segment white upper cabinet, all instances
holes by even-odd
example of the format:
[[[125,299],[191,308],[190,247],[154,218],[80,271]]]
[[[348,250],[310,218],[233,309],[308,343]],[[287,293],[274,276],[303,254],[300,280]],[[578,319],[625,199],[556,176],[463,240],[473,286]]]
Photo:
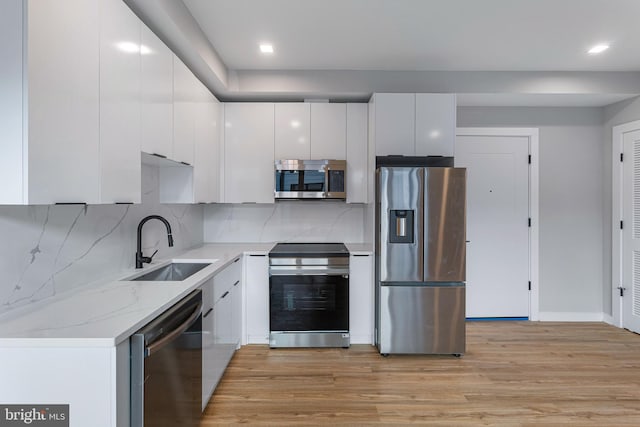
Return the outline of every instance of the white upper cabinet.
[[[174,55],[174,77],[173,122],[173,154],[170,159],[192,165],[194,161],[195,121],[195,98],[197,98],[197,88],[198,80],[188,68],[178,57]]]
[[[100,203],[99,118],[99,7],[98,1],[72,0],[61,2],[39,1],[28,1],[25,40],[15,39],[16,43],[25,43],[26,69],[21,70],[25,77],[27,116],[22,118],[28,127],[24,142],[24,152],[27,156],[23,173],[28,178],[19,184],[26,190],[20,203],[39,204],[68,203]],[[17,140],[10,143],[22,145],[22,141]],[[5,9],[4,0],[1,7]]]
[[[379,156],[390,155],[421,156],[437,155],[452,156],[454,148],[456,117],[456,101],[455,94],[398,94],[376,93],[373,99],[375,121],[373,135],[375,143],[375,154]]]
[[[142,128],[141,151],[151,154],[158,154],[165,157],[172,158],[173,152],[173,53],[146,25],[142,24],[141,33],[141,99],[142,105],[141,114]]]
[[[100,155],[100,164],[101,184],[100,199],[101,203],[141,203],[141,166],[140,149],[141,127],[140,117],[141,107],[140,99],[141,65],[140,45],[141,23],[123,1],[100,0]]]
[[[23,142],[22,138],[23,128],[23,80],[22,35],[23,7],[22,0],[4,0],[0,5],[0,52],[2,56],[0,63],[0,74],[2,78],[0,84],[2,96],[0,98],[0,141],[2,141],[2,154],[0,158],[0,204],[19,204],[26,202],[23,198]]]
[[[195,153],[193,173],[194,197],[194,203],[213,203],[219,201],[219,196],[220,148],[220,125],[222,117],[221,104],[202,84],[199,91],[200,96],[195,108]]]
[[[346,104],[342,103],[311,103],[311,159],[331,159],[344,160],[346,157],[346,143],[347,123]]]
[[[456,94],[424,94],[420,93],[415,95],[416,99],[415,113],[416,121],[415,125],[416,127],[415,135],[416,139],[415,148],[415,154],[419,156],[454,156],[454,151],[456,120]]]
[[[368,165],[368,140],[367,136],[368,116],[368,104],[348,103],[346,107],[346,141],[347,181],[346,185],[347,195],[347,203],[367,203],[367,183],[368,179],[367,175]]]
[[[415,94],[410,94],[374,93],[375,111],[375,153],[378,156],[391,155],[402,155],[411,156],[415,155]]]
[[[311,158],[310,137],[311,108],[309,103],[275,103],[275,159],[294,159],[307,160]]]
[[[224,198],[226,203],[274,203],[274,103],[225,103],[224,158]]]

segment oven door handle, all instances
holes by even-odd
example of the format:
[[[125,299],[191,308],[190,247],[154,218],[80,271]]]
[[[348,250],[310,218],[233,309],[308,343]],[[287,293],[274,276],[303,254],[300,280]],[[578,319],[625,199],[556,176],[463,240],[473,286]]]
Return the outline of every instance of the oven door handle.
[[[278,268],[271,267],[269,271],[270,276],[295,276],[299,275],[304,276],[308,276],[312,275],[317,276],[341,276],[348,279],[349,269],[341,268],[319,268],[315,267],[311,268],[299,267],[276,267]]]

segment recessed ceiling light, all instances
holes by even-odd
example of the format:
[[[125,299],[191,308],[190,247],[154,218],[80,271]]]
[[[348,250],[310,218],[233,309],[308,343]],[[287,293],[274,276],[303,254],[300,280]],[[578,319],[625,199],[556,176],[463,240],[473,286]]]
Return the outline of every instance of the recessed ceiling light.
[[[261,52],[266,54],[270,54],[274,52],[273,46],[270,44],[260,44],[260,50]]]
[[[602,52],[608,49],[610,45],[606,44],[599,44],[594,46],[587,52],[590,54],[597,54]]]

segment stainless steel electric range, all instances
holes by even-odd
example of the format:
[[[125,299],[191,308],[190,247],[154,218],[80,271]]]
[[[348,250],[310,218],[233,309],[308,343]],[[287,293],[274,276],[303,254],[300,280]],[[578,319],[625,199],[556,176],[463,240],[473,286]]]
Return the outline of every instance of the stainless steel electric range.
[[[269,254],[270,312],[270,347],[350,347],[349,329],[349,252],[343,243],[281,243],[276,245]]]

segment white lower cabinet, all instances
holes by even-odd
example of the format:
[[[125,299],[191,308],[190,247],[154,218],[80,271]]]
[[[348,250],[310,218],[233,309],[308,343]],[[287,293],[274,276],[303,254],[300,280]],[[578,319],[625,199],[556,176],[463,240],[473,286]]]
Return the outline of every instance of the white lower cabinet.
[[[214,332],[213,297],[213,279],[210,279],[201,286],[203,302],[202,313],[203,313],[202,324],[202,410],[204,411],[216,385],[219,376],[216,371],[214,344]]]
[[[234,281],[233,288],[231,295],[232,307],[232,341],[234,345],[234,349],[239,349],[242,343],[242,320],[243,318],[242,313],[243,303],[242,305],[243,298],[241,277],[242,275],[242,270],[240,270],[240,279]]]
[[[108,427],[129,427],[130,393],[130,362],[129,339],[113,347],[101,347],[61,346],[54,341],[50,345],[3,347],[0,351],[0,376],[3,386],[0,387],[0,401],[4,405],[8,404],[27,405],[53,403],[69,404],[70,422],[66,425],[77,426]],[[26,425],[29,423],[9,422],[2,425]],[[49,424],[35,422],[31,425]]]
[[[246,331],[246,344],[268,344],[269,328],[269,262],[267,254],[250,254],[245,257],[245,272],[244,276],[245,294]]]
[[[350,269],[349,282],[350,293],[349,296],[349,325],[351,340],[351,344],[373,344],[374,320],[374,290],[373,267],[373,256],[369,254],[351,254],[350,259],[349,271]]]
[[[234,261],[201,286],[203,293],[203,321],[202,325],[203,333],[202,344],[203,348],[202,361],[202,410],[204,411],[211,397],[238,345],[237,333],[241,328],[241,307],[237,307],[237,301],[241,301],[242,266],[241,257],[236,257]]]

